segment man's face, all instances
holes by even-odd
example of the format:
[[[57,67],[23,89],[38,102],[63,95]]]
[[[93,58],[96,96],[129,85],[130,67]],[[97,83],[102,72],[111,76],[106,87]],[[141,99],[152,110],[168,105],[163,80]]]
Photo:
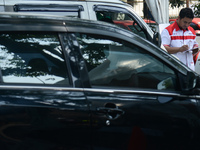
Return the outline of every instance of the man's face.
[[[181,19],[180,18],[179,16],[177,22],[177,23],[181,29],[182,28],[184,30],[189,27],[193,19],[185,17]]]

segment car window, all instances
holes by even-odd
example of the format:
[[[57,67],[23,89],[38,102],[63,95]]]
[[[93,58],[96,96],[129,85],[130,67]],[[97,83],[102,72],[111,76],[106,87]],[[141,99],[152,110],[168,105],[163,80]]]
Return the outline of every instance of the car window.
[[[146,36],[144,32],[134,19],[129,15],[123,12],[107,11],[97,11],[96,9],[96,14],[97,20],[102,21],[109,22],[107,23],[112,23],[118,26],[133,32],[136,34],[140,35],[141,37],[146,38]]]
[[[152,30],[152,31],[156,32],[157,24],[155,23],[151,23],[145,22],[148,24],[146,25],[150,25],[149,26]]]
[[[177,86],[176,87],[176,82],[177,78],[175,72],[159,60],[152,55],[141,48],[127,42],[107,37],[99,36],[95,35],[81,34],[77,34],[78,40],[79,41],[82,54],[88,69],[90,81],[93,87],[94,86],[121,87],[129,87],[142,88],[164,90],[176,90]]]
[[[2,33],[0,36],[0,65],[2,77],[3,82],[8,83],[23,83],[46,84],[62,84],[69,85],[67,69],[58,37],[58,34],[50,33],[52,34],[40,32],[42,33],[22,32],[10,32],[8,33]]]

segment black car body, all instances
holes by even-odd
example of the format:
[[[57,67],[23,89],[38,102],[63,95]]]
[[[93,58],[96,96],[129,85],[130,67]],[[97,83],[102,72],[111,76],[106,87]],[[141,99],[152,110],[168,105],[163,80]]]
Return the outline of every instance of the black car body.
[[[200,115],[199,76],[175,58],[151,43],[128,31],[110,24],[55,16],[41,16],[5,13],[0,13],[0,65],[1,69],[0,80],[0,148],[5,150],[24,149],[48,150],[85,149],[128,150],[132,149],[163,150],[174,149],[178,150],[187,149],[200,149]]]

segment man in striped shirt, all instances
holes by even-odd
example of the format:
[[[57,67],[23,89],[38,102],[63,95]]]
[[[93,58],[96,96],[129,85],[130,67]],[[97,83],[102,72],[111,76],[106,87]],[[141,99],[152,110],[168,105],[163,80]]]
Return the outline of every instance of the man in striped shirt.
[[[161,34],[162,43],[168,52],[168,53],[173,54],[177,57],[178,57],[180,61],[184,63],[186,65],[193,70],[194,70],[194,66],[193,55],[195,55],[197,53],[198,49],[198,44],[196,41],[196,35],[194,30],[190,25],[194,17],[194,15],[192,9],[188,8],[182,8],[180,12],[178,18],[175,22],[164,29]],[[189,50],[193,48],[197,48],[194,50]]]

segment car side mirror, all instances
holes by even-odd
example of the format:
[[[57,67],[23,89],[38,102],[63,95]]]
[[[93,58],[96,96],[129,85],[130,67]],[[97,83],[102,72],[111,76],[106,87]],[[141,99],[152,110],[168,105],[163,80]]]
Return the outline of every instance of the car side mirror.
[[[196,87],[197,81],[197,76],[195,75],[196,74],[190,71],[188,71],[187,74],[186,79],[184,79],[180,82],[182,82],[182,90],[186,91],[190,91],[190,90],[194,89],[195,85]]]

